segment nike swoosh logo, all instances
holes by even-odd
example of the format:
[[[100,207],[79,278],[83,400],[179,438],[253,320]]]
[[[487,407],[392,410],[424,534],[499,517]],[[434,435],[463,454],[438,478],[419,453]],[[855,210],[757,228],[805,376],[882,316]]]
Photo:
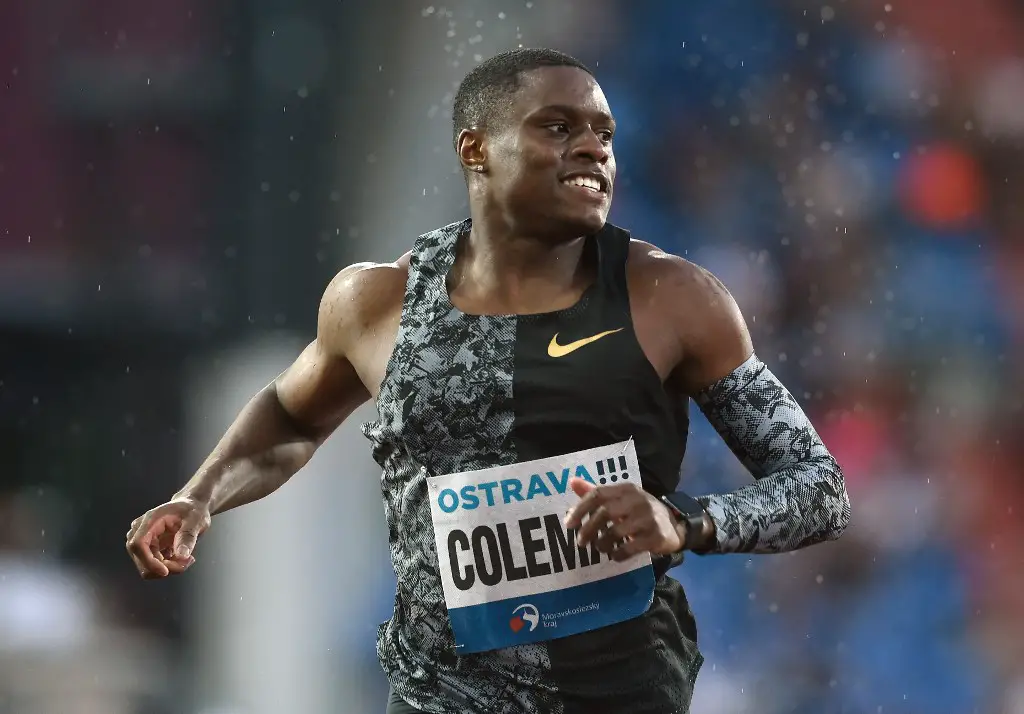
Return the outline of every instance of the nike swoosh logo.
[[[555,358],[563,357],[583,347],[612,334],[622,331],[625,328],[620,328],[607,331],[563,345],[557,343],[558,332],[553,336],[548,346],[547,352],[550,357]]]

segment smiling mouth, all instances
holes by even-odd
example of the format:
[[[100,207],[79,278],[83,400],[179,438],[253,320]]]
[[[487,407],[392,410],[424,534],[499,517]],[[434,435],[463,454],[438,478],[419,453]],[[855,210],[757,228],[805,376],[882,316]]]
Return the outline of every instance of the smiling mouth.
[[[603,181],[597,178],[589,176],[575,176],[564,180],[560,183],[570,187],[582,189],[591,193],[600,195],[608,193]]]

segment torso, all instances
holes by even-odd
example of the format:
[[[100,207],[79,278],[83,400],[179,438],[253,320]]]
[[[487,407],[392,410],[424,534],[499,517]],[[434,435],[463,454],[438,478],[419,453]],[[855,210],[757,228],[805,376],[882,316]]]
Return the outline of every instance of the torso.
[[[604,711],[668,712],[688,698],[699,662],[691,615],[677,583],[661,578],[650,611],[640,618],[567,638],[460,657],[456,655],[437,571],[437,557],[426,494],[427,476],[506,465],[634,439],[645,488],[656,495],[675,489],[686,440],[686,398],[673,397],[663,386],[683,357],[679,339],[665,327],[657,261],[648,247],[611,226],[589,240],[596,267],[593,283],[580,294],[564,296],[565,309],[532,315],[468,315],[454,305],[446,284],[458,235],[469,227],[463,222],[420,238],[413,253],[391,266],[375,267],[375,309],[359,323],[360,338],[348,358],[378,405],[380,419],[363,427],[383,468],[382,487],[398,584],[395,616],[380,629],[378,651],[394,688],[419,706],[437,712],[576,712],[600,702]],[[599,334],[603,336],[569,352],[564,346]]]
[[[659,282],[665,274],[655,246],[633,239],[630,243],[627,277],[633,329],[643,353],[662,382],[670,381],[683,353],[678,335],[665,328],[666,297]],[[405,254],[394,263],[369,265],[361,270],[370,274],[366,278],[373,282],[372,295],[373,309],[367,309],[354,350],[350,350],[348,356],[372,398],[376,400],[397,337],[408,276],[410,254]],[[465,311],[480,314],[496,311],[485,305],[466,305],[454,299]],[[582,295],[581,290],[562,299],[565,306],[575,304]]]

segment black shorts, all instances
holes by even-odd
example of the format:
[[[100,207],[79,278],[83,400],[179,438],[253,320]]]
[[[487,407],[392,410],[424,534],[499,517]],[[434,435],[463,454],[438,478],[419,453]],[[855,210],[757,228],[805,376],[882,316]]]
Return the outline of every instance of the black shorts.
[[[385,714],[425,714],[420,710],[415,708],[406,702],[392,689],[390,692],[386,709]]]

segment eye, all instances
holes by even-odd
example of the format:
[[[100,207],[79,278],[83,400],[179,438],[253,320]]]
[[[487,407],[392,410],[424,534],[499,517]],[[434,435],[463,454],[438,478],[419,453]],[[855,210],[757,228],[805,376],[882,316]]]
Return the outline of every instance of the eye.
[[[570,132],[569,125],[565,122],[553,122],[555,123],[548,124],[547,128],[555,132],[555,133],[566,134]]]
[[[609,143],[613,140],[614,133],[612,130],[601,130],[596,133],[603,143]]]

